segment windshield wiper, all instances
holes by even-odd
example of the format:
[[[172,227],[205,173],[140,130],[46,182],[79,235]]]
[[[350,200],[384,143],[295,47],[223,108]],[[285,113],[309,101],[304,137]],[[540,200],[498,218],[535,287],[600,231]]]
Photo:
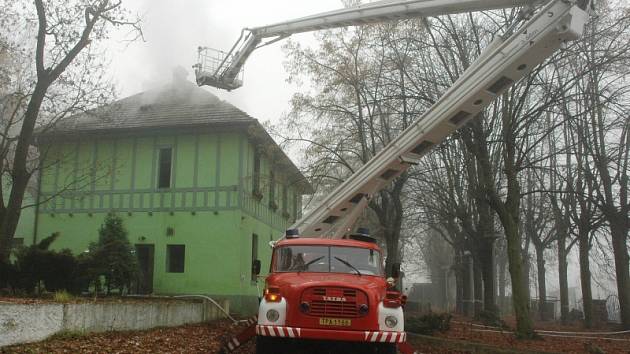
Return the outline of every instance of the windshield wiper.
[[[324,258],[324,256],[320,256],[320,257],[314,259],[306,263],[301,267],[303,269],[298,270],[298,273],[302,271],[306,271],[310,265],[314,264],[315,263]]]
[[[350,263],[343,259],[335,256],[334,258],[339,261],[343,263],[345,265],[357,272],[357,273],[360,277],[362,275],[360,271],[354,266]]]

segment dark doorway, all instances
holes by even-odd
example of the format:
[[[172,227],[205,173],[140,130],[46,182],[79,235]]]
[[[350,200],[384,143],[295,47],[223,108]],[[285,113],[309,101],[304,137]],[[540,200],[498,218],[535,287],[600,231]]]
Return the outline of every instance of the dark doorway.
[[[153,283],[154,261],[154,245],[140,244],[135,245],[139,268],[138,280],[136,284],[136,294],[151,294],[153,291]]]

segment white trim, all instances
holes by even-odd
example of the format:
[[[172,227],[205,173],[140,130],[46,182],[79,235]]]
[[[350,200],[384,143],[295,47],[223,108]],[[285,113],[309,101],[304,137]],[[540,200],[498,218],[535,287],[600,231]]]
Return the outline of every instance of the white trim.
[[[380,302],[378,308],[379,328],[381,331],[394,332],[404,332],[404,316],[403,312],[402,307],[394,308],[389,308],[384,306],[382,302]],[[392,328],[386,326],[385,319],[388,316],[393,316],[397,318],[398,322],[396,326]]]
[[[278,302],[268,302],[263,298],[259,306],[258,319],[258,325],[275,326],[284,326],[286,321],[286,313],[287,303],[285,298],[283,298]],[[267,318],[266,314],[270,309],[275,309],[279,314],[278,320],[274,322],[270,322]],[[275,334],[269,334],[274,336]]]

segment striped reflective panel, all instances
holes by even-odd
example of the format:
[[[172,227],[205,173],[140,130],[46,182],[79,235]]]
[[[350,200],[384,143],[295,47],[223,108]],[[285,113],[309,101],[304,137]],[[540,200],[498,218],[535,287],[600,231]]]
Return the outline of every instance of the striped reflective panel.
[[[375,332],[365,331],[364,333],[365,335],[364,340],[370,342],[379,342],[386,343],[384,342],[395,343],[400,343],[405,342],[406,336],[406,332]]]
[[[272,326],[258,325],[256,328],[256,333],[257,335],[277,337],[283,337],[298,338],[300,337],[301,329],[299,328],[286,327],[276,326]]]

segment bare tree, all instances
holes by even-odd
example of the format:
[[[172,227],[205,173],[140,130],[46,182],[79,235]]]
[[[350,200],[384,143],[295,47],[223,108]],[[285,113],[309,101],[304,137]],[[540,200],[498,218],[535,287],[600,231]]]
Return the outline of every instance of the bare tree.
[[[576,161],[580,164],[583,173],[578,180],[580,189],[575,191],[576,195],[594,198],[600,212],[609,229],[614,258],[617,287],[621,311],[621,318],[625,328],[630,328],[630,276],[628,246],[628,234],[630,230],[629,168],[630,156],[630,118],[627,114],[630,89],[626,80],[630,63],[630,16],[627,9],[614,2],[599,2],[600,16],[589,24],[587,35],[573,46],[574,55],[567,67],[567,74],[578,78],[574,89],[569,92],[568,113],[573,119]],[[586,249],[582,250],[586,256],[589,246],[588,236],[592,231],[592,216],[594,211],[587,205],[581,205],[575,217],[578,224],[583,226],[579,236]]]
[[[19,133],[14,140],[4,139],[3,149],[4,157],[10,156],[10,166],[5,163],[0,167],[3,177],[9,175],[11,183],[11,191],[6,203],[0,197],[0,260],[6,261],[9,255],[11,242],[20,216],[24,194],[34,169],[28,165],[32,156],[30,146],[33,142],[33,134],[38,123],[49,123],[79,111],[84,107],[97,103],[102,103],[112,87],[103,81],[103,67],[100,63],[96,47],[93,43],[108,38],[111,28],[122,26],[131,27],[137,35],[141,33],[137,20],[128,20],[129,14],[123,9],[120,1],[101,0],[79,1],[49,1],[35,0],[33,9],[14,2],[3,0],[1,5],[3,12],[2,30],[8,33],[22,27],[29,18],[36,18],[36,24],[32,26],[37,38],[32,48],[32,55],[25,56],[34,62],[28,66],[32,70],[17,93],[17,101],[13,100],[13,110],[19,121]]]

